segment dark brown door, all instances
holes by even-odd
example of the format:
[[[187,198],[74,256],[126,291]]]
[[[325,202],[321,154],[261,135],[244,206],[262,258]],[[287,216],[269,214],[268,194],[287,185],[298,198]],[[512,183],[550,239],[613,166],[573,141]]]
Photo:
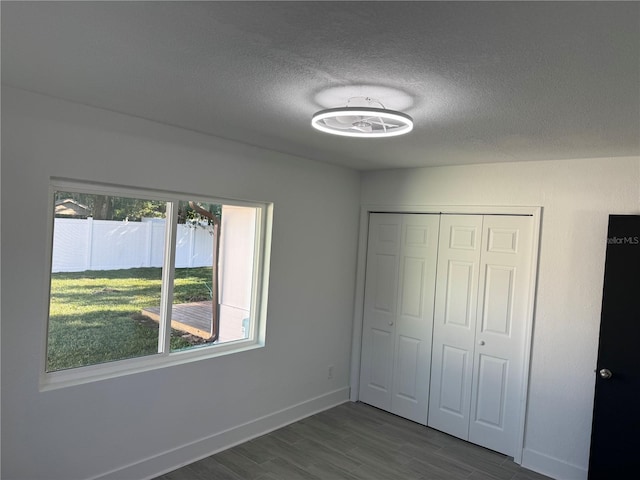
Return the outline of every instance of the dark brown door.
[[[610,215],[609,222],[598,357],[596,372],[596,384],[588,480],[605,480],[630,478],[640,474],[640,215]]]

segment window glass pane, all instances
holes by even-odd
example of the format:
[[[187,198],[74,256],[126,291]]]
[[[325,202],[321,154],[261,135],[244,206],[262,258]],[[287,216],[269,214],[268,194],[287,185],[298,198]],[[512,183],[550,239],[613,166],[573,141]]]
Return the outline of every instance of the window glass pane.
[[[165,237],[166,202],[134,198],[57,191],[55,196],[54,229],[47,348],[47,372],[153,354],[158,352],[158,324],[143,314],[145,308],[160,303],[162,266]]]
[[[189,201],[180,201],[179,208],[176,244],[174,294],[171,319],[173,328],[182,332],[181,338],[189,343],[189,348],[230,342],[249,338],[251,330],[251,303],[252,299],[256,211],[255,207],[241,207]],[[172,344],[172,351],[186,348]]]
[[[52,372],[162,353],[166,353],[160,330],[170,326],[170,352],[248,340],[256,342],[258,336],[254,308],[258,304],[257,239],[261,207],[228,205],[215,202],[178,201],[169,193],[166,201],[137,198],[137,194],[90,194],[73,191],[73,187],[63,187],[54,192],[53,237],[47,347],[46,372]],[[169,268],[165,250],[175,245],[173,284],[169,281],[172,275],[163,275],[163,268]],[[174,239],[165,238],[173,230],[166,227],[171,204],[178,211]],[[164,299],[172,301],[167,319],[160,307]]]

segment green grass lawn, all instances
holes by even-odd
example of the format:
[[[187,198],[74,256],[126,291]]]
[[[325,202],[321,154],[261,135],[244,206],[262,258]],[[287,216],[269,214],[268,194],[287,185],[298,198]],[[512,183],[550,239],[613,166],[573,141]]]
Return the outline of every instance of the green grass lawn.
[[[142,308],[160,306],[161,268],[137,268],[130,269],[103,271],[92,271],[52,274],[47,356],[47,372],[153,354],[157,352],[158,325],[141,316]],[[207,285],[211,285],[211,268],[176,269],[174,287],[174,304],[210,299]],[[172,350],[188,347],[190,343],[172,330],[171,345]]]

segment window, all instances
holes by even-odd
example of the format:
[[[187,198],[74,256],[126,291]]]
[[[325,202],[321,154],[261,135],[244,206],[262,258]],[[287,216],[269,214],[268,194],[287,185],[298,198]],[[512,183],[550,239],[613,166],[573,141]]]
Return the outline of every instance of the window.
[[[58,181],[52,183],[52,240],[49,309],[46,340],[45,378],[51,380],[71,372],[72,377],[87,377],[134,368],[138,365],[150,367],[262,345],[266,299],[267,249],[266,231],[269,224],[270,205],[123,188]]]

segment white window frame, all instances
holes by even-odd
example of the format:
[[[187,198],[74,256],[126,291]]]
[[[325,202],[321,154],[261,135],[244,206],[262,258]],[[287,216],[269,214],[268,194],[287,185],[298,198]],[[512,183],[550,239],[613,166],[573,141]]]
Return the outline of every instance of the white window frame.
[[[40,391],[44,391],[116,377],[216,357],[263,347],[265,342],[267,303],[273,208],[273,203],[241,200],[179,192],[174,192],[52,178],[49,185],[48,229],[46,291],[46,316],[44,326],[40,380]],[[163,258],[162,285],[163,293],[161,299],[161,318],[159,332],[159,353],[132,358],[50,372],[46,371],[48,341],[51,273],[53,253],[54,205],[54,195],[55,191],[70,191],[79,193],[127,197],[167,202],[165,243]],[[171,322],[166,320],[171,316],[173,297],[173,283],[175,271],[175,245],[177,226],[177,203],[184,200],[256,208],[256,221],[251,298],[251,319],[248,338],[223,343],[197,347],[171,352],[170,345]]]

